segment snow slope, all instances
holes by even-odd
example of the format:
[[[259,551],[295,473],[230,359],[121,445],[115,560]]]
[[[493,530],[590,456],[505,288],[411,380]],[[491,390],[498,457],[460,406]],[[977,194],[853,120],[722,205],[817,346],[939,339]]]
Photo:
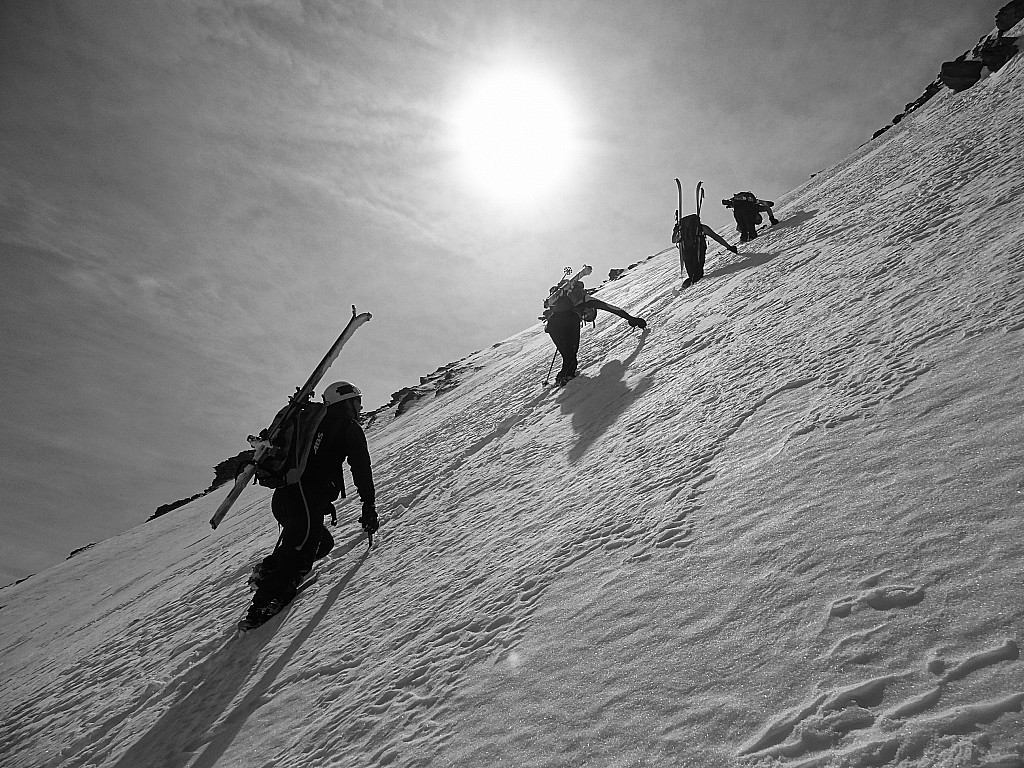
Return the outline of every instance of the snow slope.
[[[97,546],[0,594],[0,765],[125,768],[239,766],[1024,766],[1024,663],[1019,659],[1024,497],[1024,399],[1019,384],[1024,354],[1024,151],[1024,56],[963,94],[943,93],[890,131],[779,201],[779,224],[735,255],[712,249],[706,281],[680,294],[675,251],[656,254],[598,293],[651,323],[643,335],[608,314],[583,335],[581,377],[559,392],[541,389],[553,348],[539,325],[448,367],[439,393],[416,400],[400,418],[382,414],[368,431],[384,521],[382,542],[368,555],[355,527],[356,504],[340,504],[339,548],[321,565],[319,582],[265,628],[236,639],[231,628],[247,607],[246,573],[276,540],[267,491],[251,486],[217,532],[206,525],[220,491]]]

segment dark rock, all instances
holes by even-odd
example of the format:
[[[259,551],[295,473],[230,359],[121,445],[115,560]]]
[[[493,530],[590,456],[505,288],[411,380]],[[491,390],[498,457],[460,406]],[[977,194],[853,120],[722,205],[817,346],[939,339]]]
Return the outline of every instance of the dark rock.
[[[940,71],[939,78],[943,84],[955,92],[959,92],[972,86],[980,80],[983,62],[979,60],[967,60],[960,59],[943,63]]]
[[[159,506],[153,514],[145,522],[151,521],[180,507],[204,495],[206,492],[192,495],[188,498],[182,499],[166,504]],[[77,554],[72,552],[72,555]]]
[[[68,561],[75,556],[95,546],[95,542],[94,542],[72,551],[67,558]]]
[[[234,482],[239,470],[239,466],[252,460],[254,452],[251,448],[241,452],[235,456],[218,463],[214,468],[215,477],[213,483],[202,493],[207,493],[224,484],[230,482]]]
[[[997,11],[995,18],[997,28],[1000,33],[1007,31],[1024,19],[1024,0],[1012,0]]]
[[[1019,52],[1016,44],[1017,38],[1011,37],[999,37],[987,40],[978,47],[978,55],[985,66],[992,72],[997,71]]]

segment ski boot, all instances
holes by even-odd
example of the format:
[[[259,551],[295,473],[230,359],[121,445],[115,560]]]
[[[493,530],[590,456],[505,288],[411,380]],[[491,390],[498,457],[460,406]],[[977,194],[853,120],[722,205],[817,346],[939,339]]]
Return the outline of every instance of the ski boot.
[[[254,566],[247,583],[248,587],[251,592],[256,592],[269,570],[261,561]]]
[[[558,375],[556,378],[555,381],[555,387],[563,387],[571,380],[576,377],[576,373],[567,373]]]
[[[264,605],[258,606],[255,602],[251,605],[245,617],[237,625],[238,631],[243,633],[260,626],[282,610],[286,606],[284,602],[274,599]]]

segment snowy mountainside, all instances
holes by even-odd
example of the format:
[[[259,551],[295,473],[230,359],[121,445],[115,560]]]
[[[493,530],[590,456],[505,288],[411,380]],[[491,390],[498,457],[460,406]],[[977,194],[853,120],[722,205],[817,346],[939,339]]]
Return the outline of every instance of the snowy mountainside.
[[[319,580],[280,617],[240,639],[231,630],[247,605],[246,575],[276,539],[267,490],[251,486],[216,532],[206,522],[221,498],[216,492],[0,592],[1,766],[467,766],[1024,766],[1024,665],[1019,658],[1024,495],[1023,295],[1024,57],[1018,56],[997,73],[960,95],[943,92],[892,129],[778,201],[778,224],[733,255],[713,247],[704,281],[680,293],[676,251],[659,253],[602,288],[599,297],[649,320],[644,334],[606,313],[582,335],[580,376],[561,391],[541,388],[554,350],[539,324],[459,362],[442,393],[410,401],[399,419],[378,418],[368,432],[383,524],[379,545],[366,554],[353,500],[339,504],[338,547],[319,568]]]

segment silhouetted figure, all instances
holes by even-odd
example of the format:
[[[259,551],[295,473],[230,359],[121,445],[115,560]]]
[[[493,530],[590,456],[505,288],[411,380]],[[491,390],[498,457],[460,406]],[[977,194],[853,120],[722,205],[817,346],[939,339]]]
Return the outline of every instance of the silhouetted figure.
[[[576,281],[558,287],[545,303],[546,307],[544,316],[546,321],[545,332],[550,335],[562,359],[562,365],[555,381],[556,386],[563,386],[577,374],[580,331],[584,320],[593,321],[596,317],[596,311],[601,310],[614,314],[628,321],[631,327],[646,328],[646,321],[608,303],[589,297],[581,281]]]
[[[778,224],[778,220],[774,217],[772,209],[774,202],[770,201],[760,200],[750,192],[741,192],[735,194],[732,198],[721,201],[724,206],[732,209],[737,226],[737,230],[740,234],[740,242],[747,242],[757,237],[756,226],[763,222],[762,213],[767,213],[772,226]]]
[[[282,528],[275,550],[254,567],[248,583],[255,593],[247,615],[238,625],[242,631],[261,625],[287,605],[295,596],[299,586],[312,569],[314,562],[326,556],[334,546],[334,539],[323,523],[324,515],[334,515],[333,501],[344,494],[343,463],[347,458],[362,504],[361,526],[371,537],[378,527],[373,479],[365,434],[357,420],[362,407],[360,390],[350,383],[342,381],[329,385],[322,396],[327,409],[310,437],[308,457],[299,481],[275,488],[271,503],[272,513]]]
[[[735,246],[730,245],[707,225],[701,222],[698,214],[689,214],[677,220],[673,233],[673,242],[678,245],[680,253],[681,274],[686,276],[681,287],[687,287],[700,280],[704,275],[704,269],[707,247],[706,237],[710,236],[727,249],[734,253],[738,252]]]

